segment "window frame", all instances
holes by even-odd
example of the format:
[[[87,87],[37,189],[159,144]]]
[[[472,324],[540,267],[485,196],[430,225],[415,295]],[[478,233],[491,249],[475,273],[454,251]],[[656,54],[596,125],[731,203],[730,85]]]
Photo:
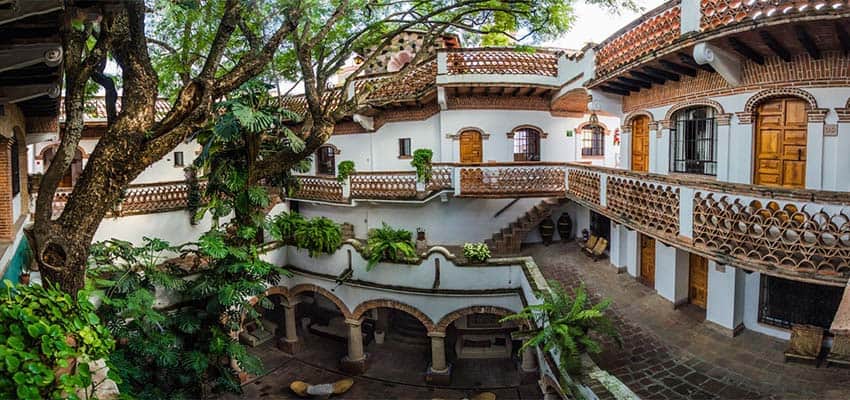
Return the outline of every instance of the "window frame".
[[[581,153],[582,157],[601,157],[605,155],[605,129],[602,125],[591,126],[585,125],[580,129],[581,139]]]
[[[398,157],[401,158],[412,158],[412,142],[411,138],[399,138],[398,141],[399,146],[399,150]]]
[[[172,155],[174,167],[185,167],[185,163],[184,152],[182,151],[174,151]],[[178,161],[178,157],[179,159],[179,164]]]
[[[335,159],[336,151],[334,146],[324,145],[317,148],[316,163],[316,171],[317,175],[323,175],[336,176],[336,166]]]
[[[516,162],[536,162],[541,161],[541,151],[540,141],[542,134],[540,130],[532,127],[523,127],[513,130],[513,160]]]
[[[669,167],[671,172],[712,176],[717,176],[717,133],[716,110],[709,106],[695,106],[678,110],[671,116],[670,135],[670,163]],[[704,117],[695,117],[695,113],[702,110],[706,112]]]

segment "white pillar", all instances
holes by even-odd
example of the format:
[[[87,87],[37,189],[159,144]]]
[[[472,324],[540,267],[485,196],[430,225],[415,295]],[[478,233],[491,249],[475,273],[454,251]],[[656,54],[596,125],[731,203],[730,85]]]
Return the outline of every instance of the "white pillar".
[[[702,13],[701,12],[701,2],[698,0],[682,0],[680,4],[680,21],[681,19],[680,28],[680,33],[683,35],[692,32],[699,32]]]
[[[688,253],[671,246],[668,246],[660,241],[656,240],[655,257],[655,288],[658,294],[671,302],[676,306],[686,303],[688,299],[689,259]]]
[[[620,250],[621,243],[620,234],[620,225],[611,220],[610,225],[610,241],[609,258],[611,263],[615,268],[619,268],[625,264],[621,259],[623,254]]]
[[[834,185],[828,190],[841,191],[850,191],[850,157],[845,156],[850,153],[850,109],[835,109],[839,112],[838,127],[838,135],[835,139],[836,145],[834,149],[836,155],[836,165],[834,169]]]
[[[443,373],[448,370],[445,353],[445,333],[432,332],[428,334],[431,338],[431,372]]]
[[[730,142],[728,164],[728,182],[751,184],[753,181],[752,173],[755,166],[754,161],[754,126],[752,123],[753,114],[749,113],[736,113],[737,122],[733,122],[729,128]]]
[[[620,157],[621,161],[620,168],[627,170],[631,170],[632,161],[631,159],[632,153],[631,149],[632,143],[631,127],[622,126],[621,130],[620,139]]]
[[[721,114],[716,116],[715,120],[717,125],[716,130],[717,135],[716,154],[716,177],[717,181],[724,182],[730,181],[730,151],[732,151],[731,128],[731,114]]]
[[[284,305],[285,339],[288,342],[297,342],[297,329],[295,307],[296,303],[290,303],[292,304]]]
[[[656,172],[660,174],[668,174],[670,170],[670,159],[671,139],[670,120],[665,120],[663,121],[659,121],[660,136],[656,135],[656,152],[654,155],[657,161],[656,166]]]
[[[683,186],[679,188],[679,236],[691,239],[693,238],[693,209],[694,189]]]
[[[649,172],[654,173],[659,173],[659,151],[660,144],[659,144],[661,132],[660,127],[658,122],[649,123]]]
[[[536,347],[530,346],[523,349],[521,356],[521,368],[523,373],[536,372],[538,367],[537,356],[537,352]]]
[[[352,319],[346,319],[345,322],[349,327],[348,342],[348,353],[347,360],[355,362],[365,359],[365,354],[363,348],[361,325],[361,321]]]
[[[824,139],[824,125],[825,119],[828,109],[815,109],[808,111],[807,139],[806,156],[806,165],[805,188],[812,190],[821,190],[823,187],[823,179]]]
[[[734,335],[742,327],[744,314],[746,274],[743,270],[729,266],[717,264],[714,260],[708,262],[708,271],[706,319],[720,327],[727,334]]]
[[[637,277],[639,273],[640,257],[640,252],[639,233],[636,231],[630,230],[625,227],[622,228],[625,230],[626,243],[625,256],[627,273],[633,277]]]

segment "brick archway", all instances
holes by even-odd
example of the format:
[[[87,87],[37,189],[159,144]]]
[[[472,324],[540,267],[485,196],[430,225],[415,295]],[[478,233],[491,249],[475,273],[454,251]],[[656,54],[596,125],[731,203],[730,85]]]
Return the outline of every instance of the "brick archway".
[[[343,315],[346,318],[351,318],[351,312],[342,300],[337,297],[336,295],[324,288],[313,284],[300,284],[292,288],[288,288],[279,286],[275,286],[268,289],[265,293],[266,296],[277,295],[281,295],[289,302],[297,298],[297,296],[303,293],[317,293],[323,296],[335,304],[338,309]]]
[[[431,332],[434,331],[434,323],[429,317],[419,310],[407,304],[388,299],[377,299],[367,301],[357,306],[352,315],[352,319],[360,319],[369,310],[377,308],[389,308],[405,312],[413,316],[423,324],[427,332]]]
[[[742,112],[751,114],[755,113],[757,106],[765,100],[778,97],[796,97],[805,100],[809,106],[809,110],[814,110],[818,108],[817,102],[814,96],[808,92],[801,89],[785,87],[786,88],[776,88],[763,90],[755,94],[748,99]]]
[[[445,332],[449,325],[458,319],[465,316],[475,314],[491,314],[503,317],[514,314],[515,311],[500,307],[492,306],[472,306],[459,309],[449,313],[444,316],[435,327],[435,331],[438,332],[445,333]]]
[[[639,116],[645,116],[649,118],[650,123],[656,120],[653,115],[649,111],[645,110],[637,110],[629,113],[623,118],[622,125],[624,131],[631,128],[631,123],[633,119]]]
[[[669,109],[665,115],[665,120],[672,120],[673,115],[678,111],[688,108],[698,106],[705,106],[710,107],[715,109],[715,114],[718,115],[724,114],[724,109],[720,103],[714,100],[708,99],[698,99],[679,103],[674,105]]]

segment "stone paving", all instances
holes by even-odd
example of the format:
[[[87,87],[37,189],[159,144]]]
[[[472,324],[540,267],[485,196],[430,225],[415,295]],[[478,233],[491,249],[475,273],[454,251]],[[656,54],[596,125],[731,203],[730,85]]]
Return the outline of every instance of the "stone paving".
[[[607,342],[604,353],[592,357],[598,365],[618,378],[644,399],[850,399],[850,370],[793,363],[783,364],[783,352],[786,342],[746,330],[734,338],[723,335],[704,322],[704,312],[688,305],[675,311],[671,304],[627,274],[618,274],[606,259],[595,262],[580,253],[576,243],[557,243],[550,246],[534,245],[523,250],[524,254],[533,256],[546,278],[560,281],[566,288],[577,287],[582,281],[595,300],[605,297],[613,300],[610,314],[624,341],[623,349]]]

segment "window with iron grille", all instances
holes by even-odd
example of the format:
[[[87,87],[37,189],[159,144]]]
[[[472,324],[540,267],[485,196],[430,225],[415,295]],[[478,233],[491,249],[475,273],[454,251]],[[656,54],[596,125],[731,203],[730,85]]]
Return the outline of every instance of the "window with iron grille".
[[[333,147],[329,146],[323,146],[319,148],[317,156],[317,173],[325,175],[335,175],[335,152]]]
[[[10,149],[11,155],[10,159],[11,163],[11,171],[12,177],[11,181],[12,191],[12,195],[13,197],[20,193],[20,168],[18,141],[14,137],[9,140],[11,140],[11,145]]]
[[[793,324],[805,324],[817,326],[829,329],[839,306],[843,293],[844,288],[802,282],[764,275],[761,275],[761,280],[758,322],[790,329]]]
[[[514,161],[540,161],[540,133],[536,129],[530,128],[522,128],[514,131]]]
[[[582,150],[582,156],[604,156],[604,128],[600,126],[585,127],[581,132]]]
[[[671,171],[676,172],[710,175],[716,175],[716,152],[717,142],[716,127],[713,107],[695,107],[676,112],[673,117],[673,125],[671,129]]]
[[[411,139],[409,138],[400,138],[399,141],[399,157],[409,157],[412,155],[411,148]]]

